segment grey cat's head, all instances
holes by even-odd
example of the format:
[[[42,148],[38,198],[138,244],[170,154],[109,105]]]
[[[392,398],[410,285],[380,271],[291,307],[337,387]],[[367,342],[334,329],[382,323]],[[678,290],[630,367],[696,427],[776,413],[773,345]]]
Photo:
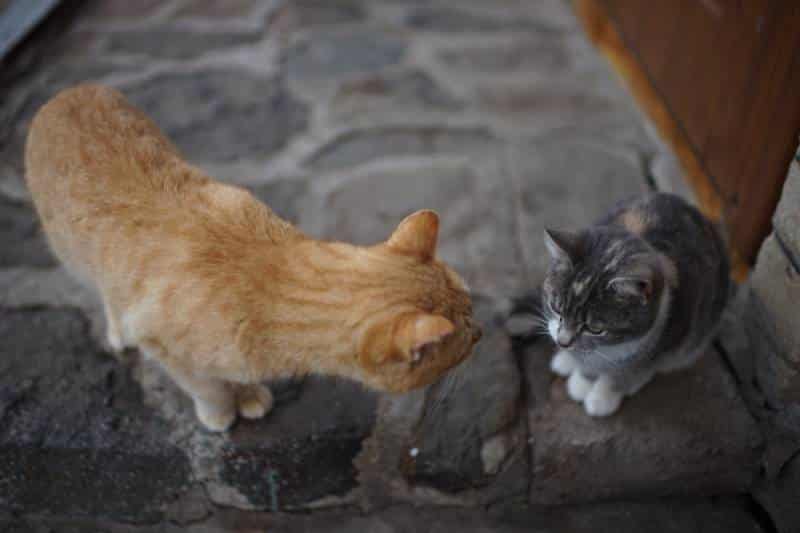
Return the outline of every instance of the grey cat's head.
[[[543,312],[547,322],[548,333],[559,346],[576,354],[584,354],[597,351],[608,354],[608,358],[624,358],[629,350],[616,350],[612,348],[641,340],[654,325],[660,311],[661,294],[674,280],[675,275],[663,257],[643,240],[629,232],[607,226],[599,226],[575,233],[563,231],[545,230],[545,242],[552,259],[543,285]]]

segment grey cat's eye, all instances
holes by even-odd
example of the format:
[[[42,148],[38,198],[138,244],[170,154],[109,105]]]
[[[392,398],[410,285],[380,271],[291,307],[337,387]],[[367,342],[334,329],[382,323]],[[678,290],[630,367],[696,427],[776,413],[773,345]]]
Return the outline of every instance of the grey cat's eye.
[[[607,332],[603,324],[595,322],[589,322],[585,324],[585,329],[591,334],[597,336],[601,336],[606,334]]]

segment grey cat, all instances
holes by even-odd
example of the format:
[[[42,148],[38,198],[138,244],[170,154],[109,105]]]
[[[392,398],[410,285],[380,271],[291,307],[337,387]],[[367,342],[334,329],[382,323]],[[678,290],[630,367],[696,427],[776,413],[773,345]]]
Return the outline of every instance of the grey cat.
[[[656,193],[622,202],[596,224],[579,232],[544,230],[551,263],[542,287],[541,313],[548,333],[560,348],[551,361],[551,370],[568,378],[567,389],[571,398],[582,403],[589,416],[606,416],[616,412],[625,396],[633,395],[658,373],[685,368],[696,362],[714,338],[730,290],[729,263],[723,242],[713,225],[694,208],[675,195]]]

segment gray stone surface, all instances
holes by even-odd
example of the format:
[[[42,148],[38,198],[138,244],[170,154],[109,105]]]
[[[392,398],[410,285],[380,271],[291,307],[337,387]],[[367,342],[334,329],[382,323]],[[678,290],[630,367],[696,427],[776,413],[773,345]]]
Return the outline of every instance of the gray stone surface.
[[[159,126],[191,160],[199,162],[208,161],[228,161],[240,158],[264,158],[285,147],[292,135],[305,128],[308,118],[307,108],[290,94],[278,80],[266,79],[229,69],[216,69],[197,74],[164,74],[147,81],[123,87],[123,91],[134,104],[156,119]]]
[[[774,214],[773,221],[775,231],[790,253],[796,268],[800,268],[800,162],[796,159],[791,163],[779,203]]]
[[[499,118],[502,122],[509,123],[528,132],[559,132],[566,128],[575,128],[588,136],[592,133],[591,120],[608,119],[597,127],[598,139],[606,139],[601,130],[613,131],[620,128],[610,120],[610,115],[614,114],[617,121],[622,116],[617,105],[605,94],[571,83],[532,84],[528,81],[516,82],[484,84],[476,90],[476,106]]]
[[[307,162],[312,171],[325,171],[338,170],[391,156],[415,156],[456,153],[475,155],[477,151],[486,151],[496,147],[495,140],[487,128],[470,128],[414,127],[403,127],[381,128],[357,130],[336,138],[321,147]],[[416,193],[411,189],[410,194]]]
[[[756,371],[759,383],[767,399],[774,408],[780,408],[790,403],[800,404],[800,320],[795,312],[800,301],[800,275],[775,236],[771,236],[766,240],[759,253],[756,267],[751,275],[750,284],[760,310],[764,315],[756,318],[775,344],[775,353],[765,354],[756,362]]]
[[[261,38],[260,32],[240,33],[213,33],[194,31],[187,31],[168,26],[151,28],[139,31],[120,31],[112,32],[104,36],[102,45],[106,53],[124,55],[142,55],[165,59],[186,60],[199,56],[206,52],[254,43]]]
[[[130,521],[152,521],[162,518],[165,506],[187,488],[190,482],[189,461],[183,452],[167,441],[165,423],[143,404],[139,388],[120,365],[91,342],[86,319],[76,310],[13,310],[0,308],[0,389],[0,509],[17,513],[83,515]]]
[[[519,210],[520,241],[532,284],[541,282],[549,259],[542,236],[544,228],[578,229],[592,223],[622,199],[646,191],[647,187],[642,175],[642,169],[635,152],[622,148],[604,145],[602,140],[588,139],[562,140],[557,139],[531,142],[514,146],[510,165],[514,178]]]
[[[184,2],[176,14],[178,18],[182,17],[221,20],[244,17],[248,17],[256,6],[263,2],[260,0],[227,0],[223,2],[216,0],[189,0],[188,2]]]
[[[339,380],[308,378],[289,405],[278,404],[270,416],[259,422],[241,422],[232,432],[217,458],[221,482],[244,496],[253,508],[275,511],[304,507],[324,498],[343,497],[357,486],[356,470],[352,462],[361,450],[362,440],[368,436],[374,422],[376,401],[374,395],[359,385]],[[234,503],[217,500],[217,504]]]
[[[362,2],[358,0],[294,0],[286,6],[291,12],[292,22],[295,29],[303,29],[322,26],[357,23],[365,20],[366,10]]]
[[[361,443],[369,435],[375,420],[376,399],[373,393],[349,381],[315,377],[270,383],[275,400],[273,411],[258,421],[240,420],[225,434],[208,433],[198,424],[190,401],[155,364],[135,358],[131,373],[141,386],[144,404],[153,407],[166,423],[166,439],[183,450],[189,461],[192,478],[203,490],[205,496],[186,495],[167,510],[169,519],[204,512],[203,508],[230,507],[252,511],[308,510],[318,506],[343,505],[352,501],[351,493],[357,486],[357,472],[352,462],[361,449]]]
[[[769,314],[760,300],[754,293],[749,282],[741,286],[725,314],[719,337],[719,342],[726,359],[734,373],[741,393],[750,411],[758,421],[765,439],[765,449],[761,459],[762,469],[757,491],[767,491],[780,477],[791,460],[800,450],[800,404],[785,404],[785,398],[780,399],[775,385],[795,376],[782,359]],[[775,378],[783,372],[783,379]]]
[[[446,49],[439,56],[440,60],[449,67],[492,75],[501,75],[516,71],[534,71],[543,76],[555,76],[562,75],[573,69],[572,58],[562,36],[552,34],[545,32],[536,32],[523,38],[492,46],[478,45]]]
[[[405,43],[403,39],[390,33],[361,29],[352,31],[326,32],[315,32],[309,40],[295,44],[286,53],[286,72],[290,79],[302,83],[328,79],[336,79],[364,72],[376,71],[399,63],[405,52]]]
[[[18,198],[20,190],[24,190],[23,178],[24,144],[30,122],[37,110],[60,90],[79,83],[98,81],[116,70],[127,71],[127,67],[117,67],[111,62],[102,58],[85,58],[78,63],[68,60],[61,62],[55,62],[44,71],[31,73],[27,76],[22,75],[18,84],[5,91],[0,111],[0,179],[5,185],[2,190],[12,190]]]
[[[300,217],[300,204],[308,191],[308,183],[302,180],[292,179],[283,179],[267,183],[250,187],[254,195],[262,201],[269,205],[272,210],[281,217],[293,223],[298,224]]]
[[[762,441],[756,422],[746,410],[733,380],[726,370],[718,353],[712,350],[691,370],[659,376],[634,397],[626,399],[620,411],[611,417],[599,419],[588,417],[581,406],[567,397],[564,380],[548,378],[548,363],[553,351],[547,343],[541,343],[528,353],[529,411],[529,433],[532,447],[531,502],[540,504],[571,503],[613,499],[636,493],[641,497],[705,493],[718,494],[746,492],[751,488],[759,472]]]
[[[762,460],[762,475],[753,494],[773,522],[775,531],[784,532],[797,531],[800,526],[799,502],[800,486],[800,464],[797,459],[800,448],[800,325],[796,311],[800,290],[800,273],[797,253],[800,242],[797,225],[800,208],[800,166],[793,161],[774,218],[774,231],[763,243],[754,268],[730,309],[720,339],[750,409],[758,419],[766,439],[766,447]]]
[[[576,507],[562,506],[550,509],[513,505],[494,508],[488,513],[482,509],[432,508],[398,505],[365,515],[351,509],[321,511],[311,514],[276,514],[242,513],[223,509],[209,520],[184,528],[176,524],[163,524],[156,526],[134,526],[110,522],[91,522],[86,520],[63,518],[0,518],[0,528],[7,533],[172,533],[180,531],[207,533],[266,531],[273,533],[499,533],[617,533],[625,532],[672,533],[770,533],[751,513],[745,498],[624,502]]]
[[[22,266],[41,267],[55,266],[55,260],[48,248],[36,214],[31,207],[17,202],[12,202],[0,195],[0,250],[0,268],[5,268]]]
[[[407,16],[406,22],[410,27],[427,31],[454,32],[489,32],[517,30],[533,30],[539,28],[535,21],[519,17],[515,18],[487,15],[455,8],[451,5],[446,6],[426,6],[415,9]]]
[[[361,77],[345,83],[338,89],[331,102],[331,111],[334,116],[341,118],[356,118],[366,113],[376,113],[399,110],[402,114],[412,111],[454,111],[463,108],[463,103],[458,99],[444,90],[430,75],[420,70],[401,70]]]
[[[396,166],[377,164],[354,174],[317,179],[312,185],[310,197],[302,209],[301,226],[311,234],[328,238],[344,239],[361,244],[371,244],[385,240],[400,221],[411,212],[424,208],[436,209],[441,215],[441,223],[438,255],[463,275],[474,290],[493,295],[510,292],[519,286],[524,269],[515,237],[515,224],[511,184],[506,170],[495,153],[476,140],[472,158],[445,159],[415,159]],[[364,144],[382,142],[364,137]],[[418,138],[409,136],[409,142],[418,143]],[[346,157],[355,159],[355,148]],[[464,135],[471,142],[476,137]],[[365,149],[359,153],[370,154],[370,150]]]
[[[762,523],[753,516],[747,498],[728,497],[724,498],[667,498],[656,501],[641,497],[638,501],[602,503],[581,506],[567,505],[549,507],[499,508],[504,522],[520,527],[527,527],[526,531],[550,531],[562,533],[621,533],[634,532],[653,533],[657,532],[674,533],[767,533]]]
[[[552,389],[548,372],[523,372],[498,322],[503,301],[540,282],[546,258],[541,239],[542,226],[578,227],[589,223],[618,200],[642,190],[652,143],[643,135],[630,101],[584,38],[566,3],[558,0],[447,3],[441,0],[146,1],[94,0],[75,4],[70,16],[52,22],[63,27],[40,34],[0,75],[0,336],[0,482],[12,488],[0,494],[1,530],[19,531],[521,531],[677,531],[756,531],[748,502],[726,499],[714,503],[698,496],[712,490],[742,491],[753,471],[752,432],[723,367],[711,361],[693,378],[669,378],[607,426],[589,424]],[[261,422],[240,421],[231,433],[217,436],[199,429],[188,399],[154,366],[132,353],[121,363],[99,353],[104,324],[96,299],[53,263],[36,228],[22,176],[23,141],[33,113],[61,88],[91,79],[119,87],[163,128],[191,161],[234,183],[244,184],[279,213],[313,236],[367,244],[385,239],[404,216],[418,208],[436,208],[442,220],[438,254],[468,280],[486,333],[474,357],[435,386],[405,395],[377,395],[349,382],[321,379],[276,384],[276,409]],[[647,493],[688,492],[696,499],[563,507],[564,513],[509,505],[542,493],[557,501],[611,495],[635,499]],[[701,411],[676,420],[666,406],[673,383],[686,407],[691,398],[704,404]],[[768,469],[774,480],[795,451],[790,440],[772,453]],[[715,438],[716,419],[702,427],[697,418],[710,413],[732,424]],[[561,458],[572,460],[575,472],[551,469]],[[488,514],[481,506],[502,502]],[[658,442],[675,444],[672,453]]]
[[[430,500],[445,504],[478,504],[523,497],[526,489],[527,450],[521,404],[520,373],[508,339],[499,327],[499,315],[486,298],[476,297],[476,314],[485,326],[485,334],[472,357],[435,384],[422,391],[404,396],[385,396],[381,399],[377,425],[357,461],[363,487],[363,503],[368,507],[379,506],[392,501],[413,501],[420,503]]]
[[[163,2],[160,0],[142,0],[134,4],[126,0],[92,0],[85,3],[83,16],[92,19],[97,19],[106,21],[113,20],[122,20],[129,21],[133,19],[143,18],[153,14]]]
[[[795,455],[790,461],[785,464],[776,480],[765,483],[755,491],[755,497],[769,515],[778,533],[795,533],[800,527],[800,506],[798,500],[800,493],[800,455]]]

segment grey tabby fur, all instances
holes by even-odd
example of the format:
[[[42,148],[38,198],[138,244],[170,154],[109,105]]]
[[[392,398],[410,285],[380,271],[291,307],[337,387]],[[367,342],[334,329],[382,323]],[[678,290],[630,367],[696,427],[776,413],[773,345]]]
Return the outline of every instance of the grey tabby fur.
[[[541,311],[549,334],[560,348],[551,362],[552,371],[568,377],[568,392],[573,399],[583,403],[588,415],[607,417],[618,409],[624,396],[634,394],[658,373],[689,367],[703,354],[714,336],[729,294],[729,264],[723,243],[714,226],[695,209],[677,196],[658,193],[635,198],[621,203],[595,225],[578,232],[545,230],[545,240],[552,259],[542,289]]]

